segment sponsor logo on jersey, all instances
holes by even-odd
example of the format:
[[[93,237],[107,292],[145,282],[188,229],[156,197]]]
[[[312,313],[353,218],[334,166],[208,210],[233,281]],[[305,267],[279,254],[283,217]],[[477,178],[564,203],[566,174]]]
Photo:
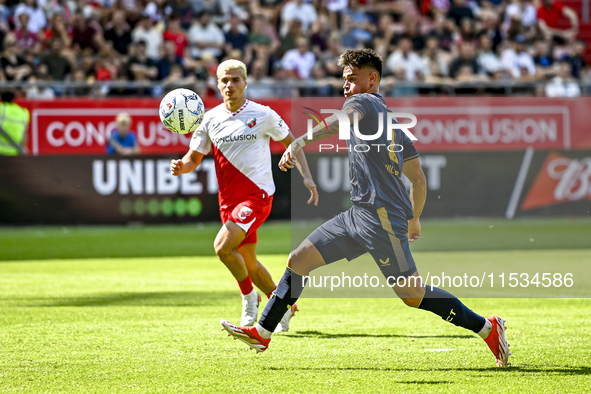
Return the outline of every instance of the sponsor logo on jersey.
[[[389,257],[385,260],[379,259],[380,263],[385,266],[389,266],[390,265],[389,262]]]
[[[256,118],[248,118],[246,123],[250,129],[256,125]]]
[[[231,142],[244,141],[255,140],[257,139],[257,135],[253,134],[244,134],[242,135],[231,135],[223,137],[213,139],[212,141],[216,146],[224,142]]]
[[[244,221],[245,220],[251,215],[253,211],[251,208],[244,206],[240,209],[238,216],[239,219]]]

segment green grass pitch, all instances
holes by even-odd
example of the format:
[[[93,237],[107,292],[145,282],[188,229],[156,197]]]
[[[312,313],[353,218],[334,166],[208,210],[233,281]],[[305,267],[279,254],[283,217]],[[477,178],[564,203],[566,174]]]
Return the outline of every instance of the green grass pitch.
[[[239,321],[240,298],[231,275],[212,254],[211,243],[218,225],[207,225],[200,228],[187,226],[59,228],[0,228],[0,393],[185,393],[202,392],[225,393],[352,392],[369,393],[461,393],[507,392],[524,393],[589,393],[591,385],[591,299],[500,298],[466,298],[464,303],[482,315],[501,314],[507,321],[512,367],[499,369],[483,340],[424,311],[412,310],[395,299],[302,299],[289,333],[274,336],[269,350],[258,355],[243,344],[226,337],[217,324],[220,318]],[[475,221],[423,221],[423,237],[413,248],[418,266],[435,264],[439,261],[467,263],[476,256],[485,261],[514,260],[517,255],[532,261],[565,258],[578,259],[582,265],[591,262],[591,221],[567,220]],[[282,273],[290,243],[290,227],[286,224],[268,223],[261,232],[260,258],[277,281]],[[293,231],[308,231],[310,226],[300,226]]]

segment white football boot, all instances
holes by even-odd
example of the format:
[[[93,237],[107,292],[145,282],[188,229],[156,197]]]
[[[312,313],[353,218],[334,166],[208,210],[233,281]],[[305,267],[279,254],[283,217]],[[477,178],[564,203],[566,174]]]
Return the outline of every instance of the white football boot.
[[[289,324],[291,319],[295,314],[298,309],[296,304],[294,304],[284,315],[280,322],[277,326],[274,332],[276,333],[279,332],[288,332],[289,328]]]
[[[254,288],[250,293],[246,295],[242,295],[243,305],[241,320],[241,326],[252,326],[257,321],[258,313],[258,309],[261,299],[260,295]]]

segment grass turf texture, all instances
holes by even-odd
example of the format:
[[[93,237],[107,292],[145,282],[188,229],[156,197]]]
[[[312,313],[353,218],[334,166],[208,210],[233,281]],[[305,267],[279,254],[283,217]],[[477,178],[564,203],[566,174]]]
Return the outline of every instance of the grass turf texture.
[[[480,338],[425,311],[412,310],[395,299],[302,299],[290,333],[275,335],[269,350],[259,356],[218,331],[220,317],[238,322],[241,306],[236,284],[216,257],[188,257],[73,259],[94,254],[98,256],[164,254],[211,254],[211,243],[218,226],[203,227],[85,228],[34,228],[2,229],[0,235],[0,302],[0,392],[237,392],[469,392],[589,392],[591,365],[591,299],[465,299],[466,304],[482,315],[502,314],[507,320],[512,367],[498,370],[488,349]],[[474,221],[425,221],[422,240],[412,247],[419,267],[443,261],[468,262],[477,257],[495,263],[514,260],[516,255],[532,260],[580,259],[582,265],[591,261],[591,251],[542,250],[589,247],[589,220],[532,220],[513,222],[478,220]],[[270,223],[264,227],[259,250],[269,253],[281,247],[279,255],[264,254],[259,257],[277,281],[282,273],[289,244],[289,226]],[[442,243],[441,237],[455,243],[440,253],[426,250]],[[62,257],[70,260],[5,261],[25,258]],[[497,251],[466,252],[477,248]]]

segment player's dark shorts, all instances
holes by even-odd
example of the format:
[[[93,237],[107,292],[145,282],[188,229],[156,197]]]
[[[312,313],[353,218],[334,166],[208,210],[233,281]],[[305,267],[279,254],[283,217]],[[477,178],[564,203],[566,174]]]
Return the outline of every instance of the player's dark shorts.
[[[370,253],[386,278],[390,276],[398,277],[412,275],[416,270],[416,266],[410,250],[407,234],[408,222],[388,212],[386,208],[370,209],[357,206],[353,206],[352,208],[336,216],[313,231],[308,238],[321,254],[326,264],[334,262],[345,258],[350,261],[366,253]]]

